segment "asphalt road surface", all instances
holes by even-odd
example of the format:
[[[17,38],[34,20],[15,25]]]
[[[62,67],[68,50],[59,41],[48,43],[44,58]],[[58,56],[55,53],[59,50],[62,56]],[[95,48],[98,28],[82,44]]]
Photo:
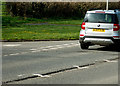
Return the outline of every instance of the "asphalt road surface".
[[[118,82],[118,55],[119,51],[117,50],[112,46],[108,47],[101,46],[95,45],[97,46],[92,46],[87,50],[83,50],[79,47],[79,43],[78,40],[74,40],[76,41],[49,41],[29,42],[3,42],[2,47],[2,81],[3,83],[12,84],[117,84]]]

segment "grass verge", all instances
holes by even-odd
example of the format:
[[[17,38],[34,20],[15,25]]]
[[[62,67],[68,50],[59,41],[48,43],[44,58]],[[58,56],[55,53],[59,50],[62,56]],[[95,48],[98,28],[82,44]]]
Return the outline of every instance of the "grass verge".
[[[82,20],[65,19],[31,19],[29,18],[25,20],[23,19],[21,19],[17,17],[12,19],[11,17],[5,20],[3,19],[4,24],[2,28],[2,40],[14,41],[14,40],[18,41],[16,40],[72,40],[79,39],[80,24],[82,23]],[[25,23],[33,24],[34,23],[45,23],[47,22],[49,24],[56,24],[54,25],[25,25]],[[6,24],[5,26],[6,20],[10,22],[8,23],[7,21],[7,26]],[[68,25],[69,26],[64,26],[64,25]],[[12,20],[9,20],[10,19]]]

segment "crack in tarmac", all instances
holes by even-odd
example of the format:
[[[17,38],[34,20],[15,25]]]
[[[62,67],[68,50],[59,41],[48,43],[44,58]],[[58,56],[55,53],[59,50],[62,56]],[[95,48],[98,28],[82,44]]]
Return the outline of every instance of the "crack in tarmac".
[[[118,62],[114,60],[118,60],[119,58],[120,57],[115,57],[117,58],[106,59],[98,61],[96,61],[92,63],[87,64],[78,66],[76,65],[75,65],[72,67],[67,68],[54,71],[46,73],[40,74],[34,74],[30,76],[18,79],[16,79],[8,81],[2,82],[4,84],[15,82],[26,80],[40,77],[46,77],[44,78],[49,77],[53,75],[66,72],[80,69],[86,69],[92,66],[93,66],[100,64],[104,63],[108,62],[106,63],[111,62]]]

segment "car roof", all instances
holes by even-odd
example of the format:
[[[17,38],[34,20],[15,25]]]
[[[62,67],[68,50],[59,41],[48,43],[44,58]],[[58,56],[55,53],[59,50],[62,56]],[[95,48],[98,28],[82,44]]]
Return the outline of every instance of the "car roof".
[[[118,10],[94,10],[90,11],[87,11],[87,13],[106,13],[111,14],[115,14],[119,12],[120,14],[120,11]]]

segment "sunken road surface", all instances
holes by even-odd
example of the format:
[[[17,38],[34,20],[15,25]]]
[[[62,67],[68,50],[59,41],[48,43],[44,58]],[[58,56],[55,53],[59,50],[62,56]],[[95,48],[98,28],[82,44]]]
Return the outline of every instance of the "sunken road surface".
[[[3,47],[2,62],[2,67],[3,75],[2,73],[3,85],[4,83],[11,84],[117,84],[118,82],[118,55],[119,51],[114,49],[114,47],[110,46],[111,47],[97,46],[99,45],[94,46],[90,46],[89,50],[82,50],[79,46],[78,40],[74,40],[76,41],[50,41],[30,42],[3,42],[2,47]]]

